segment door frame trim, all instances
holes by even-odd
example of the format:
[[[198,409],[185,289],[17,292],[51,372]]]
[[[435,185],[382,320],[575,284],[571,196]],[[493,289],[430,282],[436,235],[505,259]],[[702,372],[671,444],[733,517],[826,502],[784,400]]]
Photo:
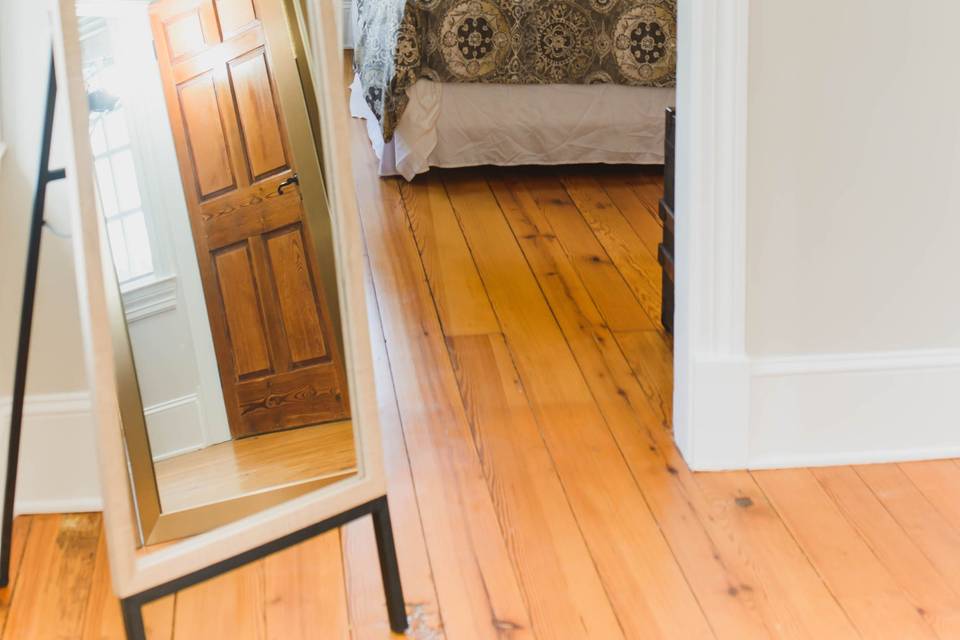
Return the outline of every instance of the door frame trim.
[[[674,438],[689,466],[695,470],[745,468],[748,461],[750,365],[746,347],[746,200],[749,0],[678,0],[678,69],[676,155],[676,301],[674,375]]]

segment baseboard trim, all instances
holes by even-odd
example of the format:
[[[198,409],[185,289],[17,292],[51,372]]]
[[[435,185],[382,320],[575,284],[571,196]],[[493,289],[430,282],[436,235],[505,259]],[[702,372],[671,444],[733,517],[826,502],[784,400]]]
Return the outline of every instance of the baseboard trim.
[[[198,451],[205,447],[202,445],[194,445],[171,451],[161,454],[153,456],[153,462],[159,462],[182,455]]]
[[[750,369],[750,397],[749,434],[746,444],[748,467],[753,469],[878,463],[960,457],[960,367],[960,350],[944,349],[758,358],[752,361]]]
[[[177,455],[202,448],[205,444],[203,414],[200,400],[197,394],[188,394],[146,407],[144,412],[153,460],[158,461]]]
[[[103,504],[102,499],[98,497],[94,498],[49,499],[39,499],[17,500],[14,507],[15,515],[36,514],[74,513],[98,512],[103,510]]]
[[[102,510],[102,505],[97,469],[95,431],[91,398],[87,391],[72,391],[63,393],[31,394],[24,399],[24,414],[16,501],[14,508],[15,514],[85,512]],[[12,398],[0,398],[0,451],[6,452],[7,439]],[[0,461],[0,475],[5,472],[6,455]]]
[[[960,445],[945,447],[889,449],[881,449],[847,453],[833,454],[829,453],[815,454],[780,455],[758,456],[751,461],[750,468],[754,470],[796,468],[801,467],[824,467],[897,463],[960,458]]]
[[[677,444],[689,466],[694,470],[714,471],[744,468],[748,463],[750,391],[750,362],[747,358],[730,357],[695,360],[691,368],[692,377],[696,380],[697,393],[691,405],[688,428],[683,434],[677,433]]]
[[[925,370],[960,367],[960,349],[943,349],[839,354],[822,354],[798,356],[766,357],[753,360],[751,372],[754,377],[797,376],[827,373],[844,373],[890,371]]]
[[[34,416],[41,417],[83,414],[92,412],[92,405],[89,393],[85,391],[75,391],[71,392],[26,395],[24,403],[24,417],[30,417]],[[8,396],[0,399],[0,416],[8,419],[12,408],[12,398]]]

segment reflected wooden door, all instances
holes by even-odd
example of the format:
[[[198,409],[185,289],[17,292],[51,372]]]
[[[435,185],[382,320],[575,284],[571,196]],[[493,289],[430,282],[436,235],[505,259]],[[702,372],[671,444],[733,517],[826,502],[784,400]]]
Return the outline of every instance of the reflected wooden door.
[[[150,6],[151,24],[186,197],[231,430],[238,437],[346,418],[349,410],[343,362],[333,330],[329,301],[337,302],[335,292],[325,292],[309,229],[305,226],[303,205],[291,154],[286,121],[278,99],[277,78],[256,4],[249,0],[161,0]]]

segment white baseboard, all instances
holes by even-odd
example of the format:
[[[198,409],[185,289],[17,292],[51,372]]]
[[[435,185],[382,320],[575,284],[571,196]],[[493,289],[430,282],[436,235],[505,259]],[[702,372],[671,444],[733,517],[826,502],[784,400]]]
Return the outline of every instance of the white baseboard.
[[[202,448],[205,444],[203,438],[203,414],[199,398],[196,394],[190,394],[147,407],[144,411],[152,453],[154,461],[166,459],[173,456]]]
[[[696,379],[697,396],[693,398],[687,425],[682,438],[678,436],[677,444],[689,466],[695,470],[706,471],[737,469],[746,467],[748,463],[749,410],[750,378],[750,364],[746,358],[697,359],[692,363],[690,375]]]
[[[95,498],[67,498],[59,499],[55,498],[26,500],[17,498],[15,508],[16,515],[27,514],[50,514],[96,512],[103,510],[103,503],[101,497]]]
[[[757,359],[751,368],[749,466],[753,468],[853,464],[957,457],[960,453],[960,350],[925,350],[887,353],[846,354]]]
[[[95,430],[90,399],[86,391],[27,396],[25,400],[15,514],[89,511],[101,509],[101,495],[97,468]],[[0,449],[0,478],[5,476],[6,455],[11,399],[0,399],[0,441],[3,445]]]

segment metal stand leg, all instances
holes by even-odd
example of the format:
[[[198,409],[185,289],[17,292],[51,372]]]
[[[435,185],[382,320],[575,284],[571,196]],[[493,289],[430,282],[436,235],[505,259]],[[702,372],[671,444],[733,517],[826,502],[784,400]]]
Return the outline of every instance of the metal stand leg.
[[[325,520],[266,543],[262,545],[147,590],[121,599],[121,606],[127,640],[146,640],[142,611],[144,605],[153,601],[260,559],[369,514],[372,516],[391,630],[402,634],[408,627],[389,510],[386,496],[382,496]]]
[[[407,629],[408,624],[402,587],[400,580],[399,569],[387,499],[384,495],[372,512],[372,516],[375,533],[389,619],[391,630],[397,633],[402,633]]]
[[[147,640],[142,613],[142,604],[136,596],[127,598],[121,600],[121,608],[125,631],[127,640]]]
[[[9,582],[11,543],[24,400],[25,396],[27,370],[38,270],[47,183],[64,177],[64,169],[50,170],[49,163],[57,88],[53,58],[51,51],[45,118],[41,144],[40,163],[33,206],[26,265],[13,396],[12,401],[2,522],[0,530],[0,587],[6,587]]]

